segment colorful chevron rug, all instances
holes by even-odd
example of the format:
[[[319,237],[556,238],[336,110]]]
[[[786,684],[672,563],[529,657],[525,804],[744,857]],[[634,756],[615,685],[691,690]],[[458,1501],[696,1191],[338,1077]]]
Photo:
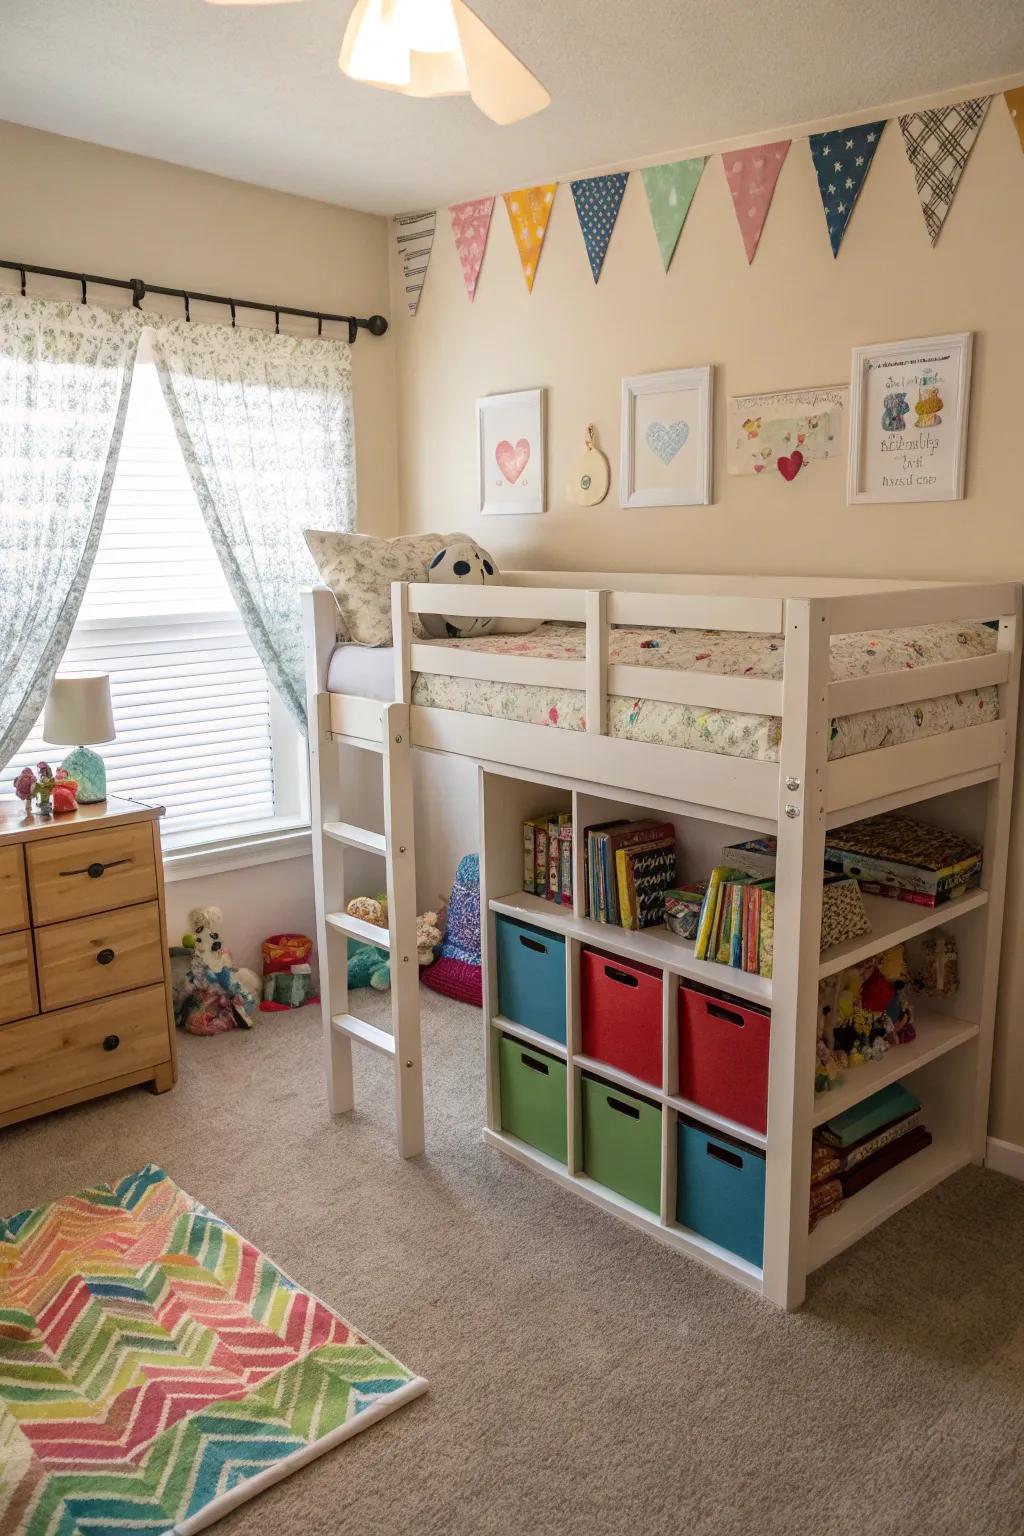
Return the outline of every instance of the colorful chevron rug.
[[[126,1178],[0,1221],[0,1536],[191,1536],[262,1490],[426,1390],[427,1383],[359,1334],[152,1164]]]

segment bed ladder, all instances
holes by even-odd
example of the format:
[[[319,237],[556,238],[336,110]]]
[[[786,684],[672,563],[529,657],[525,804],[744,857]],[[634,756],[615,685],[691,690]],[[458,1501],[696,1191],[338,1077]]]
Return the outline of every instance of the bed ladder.
[[[424,1133],[411,754],[408,703],[381,705],[381,735],[375,739],[346,738],[346,743],[378,753],[383,763],[384,834],[379,834],[340,819],[344,812],[340,745],[331,732],[330,695],[321,686],[310,690],[309,752],[313,856],[325,1068],[329,1112],[342,1114],[354,1108],[352,1048],[354,1042],[388,1056],[392,1060],[398,1149],[403,1158],[418,1156],[424,1149]],[[391,1033],[350,1013],[347,980],[348,940],[375,944],[391,958]],[[387,931],[346,914],[344,859],[346,848],[380,856],[385,861],[388,914]]]

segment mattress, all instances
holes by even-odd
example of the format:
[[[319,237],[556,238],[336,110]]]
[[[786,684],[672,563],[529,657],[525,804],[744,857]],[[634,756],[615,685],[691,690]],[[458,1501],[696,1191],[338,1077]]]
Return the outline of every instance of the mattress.
[[[608,701],[606,734],[619,738],[768,761],[778,761],[782,729],[781,718],[610,695]],[[779,679],[783,676],[783,636],[735,632],[616,626],[610,629],[608,662],[736,676]],[[831,677],[835,681],[890,672],[985,654],[995,649],[997,635],[984,624],[943,623],[832,636]],[[998,719],[998,691],[990,687],[838,717],[831,722],[829,758],[836,759]],[[413,704],[574,731],[585,731],[585,693],[581,690],[420,674],[414,679]],[[585,658],[585,626],[550,621],[531,633],[439,641],[435,644],[494,654],[581,661]],[[335,649],[327,682],[330,690],[391,699],[393,651],[344,644]]]

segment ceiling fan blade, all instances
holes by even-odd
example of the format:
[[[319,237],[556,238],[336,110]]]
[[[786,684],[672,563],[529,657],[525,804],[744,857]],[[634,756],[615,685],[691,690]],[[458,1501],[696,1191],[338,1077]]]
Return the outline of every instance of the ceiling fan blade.
[[[476,106],[496,124],[508,125],[540,112],[550,104],[550,94],[533,75],[462,0],[453,0],[453,7],[468,71],[470,96]]]
[[[290,3],[294,3],[294,0],[206,0],[206,3],[213,5],[227,6],[231,5],[238,6],[259,6]]]

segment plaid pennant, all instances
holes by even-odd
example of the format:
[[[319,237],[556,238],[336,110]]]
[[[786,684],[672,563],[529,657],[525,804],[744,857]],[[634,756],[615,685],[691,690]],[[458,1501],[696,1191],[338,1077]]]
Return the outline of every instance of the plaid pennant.
[[[833,255],[837,257],[854,206],[869,170],[885,125],[885,120],[845,129],[809,135],[809,142],[823,206]]]
[[[934,247],[946,220],[972,148],[988,109],[990,97],[980,97],[946,107],[900,116],[899,120],[908,159],[912,167],[928,233]]]

